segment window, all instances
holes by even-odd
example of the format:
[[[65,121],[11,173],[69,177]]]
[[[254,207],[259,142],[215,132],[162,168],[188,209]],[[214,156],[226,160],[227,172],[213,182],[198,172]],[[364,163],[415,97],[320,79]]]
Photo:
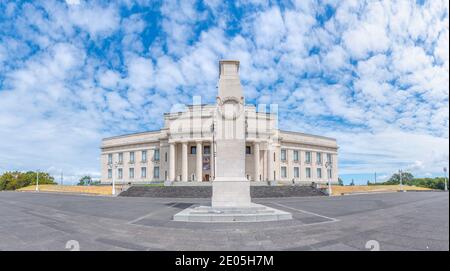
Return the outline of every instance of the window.
[[[165,152],[165,162],[167,162],[168,156],[167,152]]]
[[[146,173],[146,167],[141,167],[141,178],[146,178],[147,174],[146,175],[147,171]]]
[[[128,162],[133,163],[134,163],[135,159],[135,153],[133,152],[131,152],[129,153],[130,157],[130,161]]]
[[[132,179],[134,178],[134,168],[129,168],[129,178]]]
[[[305,155],[305,162],[309,164],[310,162],[311,164],[311,152],[306,152]]]
[[[296,150],[294,150],[293,155],[293,160],[297,162],[299,161],[299,152]]]
[[[320,179],[322,178],[322,169],[321,168],[317,168],[317,178]]]
[[[160,174],[159,167],[154,167],[154,172],[153,176],[155,179],[159,179]]]
[[[294,167],[294,178],[299,178],[299,167]]]
[[[112,169],[108,169],[108,178],[111,179],[112,177]]]
[[[282,168],[281,166],[281,177],[283,178],[287,178],[287,169],[284,165]]]
[[[287,160],[286,155],[286,149],[282,149],[281,152],[281,159],[282,161],[286,161]]]
[[[327,156],[327,162],[332,163],[332,158],[331,154],[328,153]]]
[[[332,169],[328,169],[327,171],[328,179],[331,179],[332,177]]]
[[[123,163],[123,153],[118,153],[118,161],[119,163]]]
[[[246,154],[249,154],[247,155],[251,154],[251,146],[246,146]]]
[[[190,154],[196,154],[196,146],[191,146],[190,150]]]
[[[155,149],[154,154],[154,161],[159,161],[160,159],[160,150],[159,149]]]
[[[122,179],[123,177],[123,170],[124,169],[120,168],[118,170],[118,179]]]
[[[317,164],[322,164],[322,158],[321,153],[317,152],[316,155],[316,160]]]
[[[204,146],[203,149],[203,154],[208,155],[210,154],[210,146]]]
[[[112,154],[108,154],[108,164],[112,164]]]
[[[142,162],[147,162],[147,151],[145,150],[143,151],[142,152]]]
[[[306,178],[311,178],[311,168],[306,168]]]

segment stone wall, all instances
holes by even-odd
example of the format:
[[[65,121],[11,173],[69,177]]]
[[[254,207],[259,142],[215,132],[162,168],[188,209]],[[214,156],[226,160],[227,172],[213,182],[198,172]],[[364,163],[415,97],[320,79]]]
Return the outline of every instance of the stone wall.
[[[212,194],[212,186],[167,186],[163,187],[147,186],[132,186],[126,191],[122,192],[119,196],[132,197],[139,197],[184,198],[211,198]],[[289,197],[321,196],[325,196],[325,193],[318,189],[307,186],[250,186],[251,198]]]

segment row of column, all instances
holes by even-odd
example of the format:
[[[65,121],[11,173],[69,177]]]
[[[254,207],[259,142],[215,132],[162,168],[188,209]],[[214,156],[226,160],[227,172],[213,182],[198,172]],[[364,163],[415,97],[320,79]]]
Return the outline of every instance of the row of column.
[[[253,142],[254,167],[254,180],[257,181],[261,181],[265,178],[267,180],[274,180],[275,178],[274,167],[275,160],[274,162],[274,152],[271,148],[263,150],[263,163],[266,163],[265,171],[264,174],[260,174],[261,170],[260,169],[260,161],[261,159],[260,154],[261,156],[260,149],[260,143],[258,142]]]
[[[274,167],[274,154],[273,150],[269,149],[267,150],[263,150],[263,159],[267,161],[267,166],[265,174],[266,176],[266,180],[275,180]],[[202,168],[203,162],[203,146],[202,141],[196,141],[196,175],[197,181],[202,181],[203,172]],[[182,147],[181,162],[181,181],[188,181],[188,142],[181,142]],[[176,143],[172,142],[173,143],[169,143],[169,180],[175,181],[176,177]],[[254,168],[254,177],[255,181],[261,180],[260,175],[260,142],[253,142]],[[214,151],[212,141],[211,143],[211,157],[210,161],[211,175],[213,174],[214,170],[214,159],[213,155]]]
[[[196,171],[195,175],[197,181],[202,181],[203,173],[203,145],[202,141],[196,141]],[[181,142],[182,147],[181,162],[181,181],[188,182],[188,146],[189,142],[183,141],[185,142]],[[169,145],[169,154],[170,158],[169,163],[169,179],[174,182],[176,178],[176,143],[172,141]],[[212,141],[210,146],[210,157],[211,155],[210,164],[211,176],[214,171],[214,160],[213,155],[214,151]]]

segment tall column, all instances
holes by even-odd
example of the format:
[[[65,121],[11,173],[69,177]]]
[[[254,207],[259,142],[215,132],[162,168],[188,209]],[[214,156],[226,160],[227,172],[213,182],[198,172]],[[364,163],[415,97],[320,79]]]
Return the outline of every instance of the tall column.
[[[215,150],[214,147],[214,143],[212,140],[210,143],[210,175],[211,180],[214,180],[215,176],[215,159],[214,154]]]
[[[202,173],[202,143],[201,141],[197,141],[196,150],[196,177],[198,182],[201,182],[203,174]]]
[[[263,168],[262,173],[262,180],[267,180],[267,149],[265,149],[263,150],[262,163]]]
[[[186,142],[182,142],[182,176],[181,181],[187,182],[188,178],[188,143]]]
[[[175,181],[176,179],[175,174],[175,170],[176,152],[176,147],[175,143],[170,143],[169,148],[169,181]]]
[[[254,177],[254,181],[260,181],[259,174],[260,176],[260,147],[259,142],[254,142]]]
[[[269,181],[273,181],[274,179],[274,172],[273,167],[274,169],[273,153],[274,153],[270,146],[269,145],[267,152],[267,180]]]

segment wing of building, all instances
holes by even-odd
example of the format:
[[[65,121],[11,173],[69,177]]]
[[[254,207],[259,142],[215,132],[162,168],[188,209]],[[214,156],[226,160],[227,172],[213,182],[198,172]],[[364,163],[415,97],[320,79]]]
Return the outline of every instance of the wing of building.
[[[214,127],[215,119],[219,117],[216,104],[187,106],[185,111],[181,112],[164,114],[164,127],[160,130],[116,136],[103,139],[101,146],[101,183],[111,183],[113,176],[117,182],[132,183],[146,183],[158,181],[193,182],[204,182],[214,180],[214,167],[215,163],[214,150],[215,131]],[[338,147],[335,139],[326,137],[278,129],[278,123],[277,114],[273,113],[257,112],[254,105],[245,105],[244,110],[246,121],[246,147],[242,151],[246,153],[245,170],[248,179],[255,182],[266,181],[274,181],[290,183],[326,183],[330,179],[332,183],[338,182]],[[238,61],[220,61],[220,70],[223,64],[240,66]]]

